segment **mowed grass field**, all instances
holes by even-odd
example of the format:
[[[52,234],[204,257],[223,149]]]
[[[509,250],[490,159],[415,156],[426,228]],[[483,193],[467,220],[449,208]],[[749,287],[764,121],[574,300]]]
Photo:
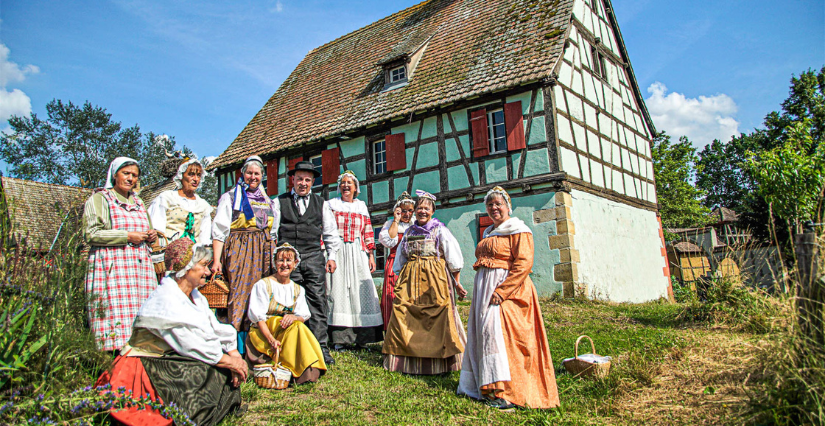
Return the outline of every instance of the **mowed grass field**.
[[[755,363],[753,354],[763,337],[705,324],[688,324],[676,319],[681,305],[657,302],[638,305],[611,304],[576,300],[542,299],[541,306],[557,376],[562,407],[556,409],[501,412],[455,394],[459,376],[457,372],[446,377],[411,376],[388,372],[382,369],[381,345],[373,345],[363,352],[333,352],[337,362],[318,383],[281,390],[261,390],[251,381],[242,385],[243,397],[249,408],[245,416],[226,418],[221,425],[349,425],[372,424],[468,425],[483,424],[524,425],[649,424],[737,424],[747,402],[747,383]],[[614,361],[610,376],[601,380],[586,380],[566,374],[561,365],[562,359],[573,356],[575,339],[583,333],[593,337],[598,354],[613,356]],[[459,307],[466,321],[469,303],[464,301]],[[589,344],[582,343],[580,353],[590,353]]]

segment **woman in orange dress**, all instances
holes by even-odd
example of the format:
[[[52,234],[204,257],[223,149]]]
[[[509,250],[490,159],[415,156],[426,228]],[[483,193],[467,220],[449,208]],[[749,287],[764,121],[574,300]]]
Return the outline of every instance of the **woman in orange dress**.
[[[468,320],[468,339],[457,393],[481,400],[493,407],[507,409],[517,406],[533,408],[550,408],[560,406],[553,366],[536,290],[530,277],[534,254],[532,232],[519,218],[511,217],[512,209],[509,195],[502,187],[494,187],[485,197],[486,211],[494,223],[484,231],[483,238],[476,250],[477,260],[473,267],[476,271],[471,308]]]

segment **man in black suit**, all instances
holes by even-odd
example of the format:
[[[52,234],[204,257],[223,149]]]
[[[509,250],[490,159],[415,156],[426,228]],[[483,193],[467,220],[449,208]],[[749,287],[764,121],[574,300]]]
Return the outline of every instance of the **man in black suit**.
[[[334,215],[321,197],[311,191],[314,179],[320,175],[309,161],[300,161],[287,174],[293,178],[293,189],[279,196],[277,205],[280,209],[280,222],[278,230],[278,243],[287,242],[296,247],[302,260],[291,275],[291,279],[304,288],[311,315],[306,325],[313,333],[319,342],[327,365],[334,364],[334,360],[329,352],[327,319],[328,307],[325,272],[334,273],[336,269],[336,257],[341,244]],[[323,237],[326,259],[322,251],[321,242]]]

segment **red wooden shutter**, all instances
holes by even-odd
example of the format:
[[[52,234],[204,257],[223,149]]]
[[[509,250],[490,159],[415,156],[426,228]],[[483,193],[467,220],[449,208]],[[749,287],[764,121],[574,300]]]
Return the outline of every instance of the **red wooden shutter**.
[[[339,148],[331,148],[333,149],[328,149],[322,152],[322,184],[332,184],[337,182],[337,179],[340,172]]]
[[[303,157],[298,157],[288,161],[288,171],[290,171],[294,169],[295,165],[299,162],[303,160]],[[293,186],[292,179],[291,175],[288,179],[288,186],[287,190],[291,189]]]
[[[521,100],[504,104],[504,113],[506,134],[507,146],[508,151],[520,150],[526,148],[526,147],[522,116],[522,111]]]
[[[399,133],[385,136],[386,164],[387,171],[393,171],[407,169],[406,154],[405,137],[404,133]]]
[[[493,223],[492,219],[488,216],[483,216],[479,218],[479,227],[478,231],[479,241],[483,239],[483,234],[487,227],[488,227],[493,224]]]
[[[266,161],[267,183],[266,191],[269,196],[277,195],[278,185],[278,160],[276,159]]]
[[[237,183],[237,181],[242,175],[240,167],[239,169],[236,169],[234,174],[235,176],[235,182],[232,183],[232,187],[233,186]]]
[[[490,147],[488,130],[486,109],[483,109],[472,112],[470,120],[472,132],[473,142],[472,154],[473,158],[480,158],[488,155]]]

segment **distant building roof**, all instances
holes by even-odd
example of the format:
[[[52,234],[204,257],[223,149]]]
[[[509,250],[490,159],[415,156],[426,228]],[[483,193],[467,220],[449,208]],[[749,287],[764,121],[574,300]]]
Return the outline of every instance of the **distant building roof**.
[[[172,190],[176,188],[174,180],[172,178],[168,178],[161,182],[141,188],[138,193],[138,197],[143,201],[147,209],[151,204],[154,199],[163,192],[168,190]]]
[[[709,216],[715,220],[716,224],[731,223],[739,221],[739,215],[735,211],[725,207],[716,207],[710,212]]]
[[[30,248],[45,251],[49,250],[59,230],[61,225],[69,214],[78,214],[79,209],[92,193],[91,189],[38,182],[14,178],[2,177],[2,193],[10,207],[11,214],[18,236],[26,238],[26,245]]]
[[[222,154],[210,165],[210,169],[238,164],[251,154],[264,154],[356,130],[484,94],[491,93],[550,77],[562,51],[571,19],[573,0],[430,0],[400,11],[310,51],[275,93]],[[422,46],[424,51],[407,86],[399,89],[383,91],[385,83],[382,64],[411,55]]]

